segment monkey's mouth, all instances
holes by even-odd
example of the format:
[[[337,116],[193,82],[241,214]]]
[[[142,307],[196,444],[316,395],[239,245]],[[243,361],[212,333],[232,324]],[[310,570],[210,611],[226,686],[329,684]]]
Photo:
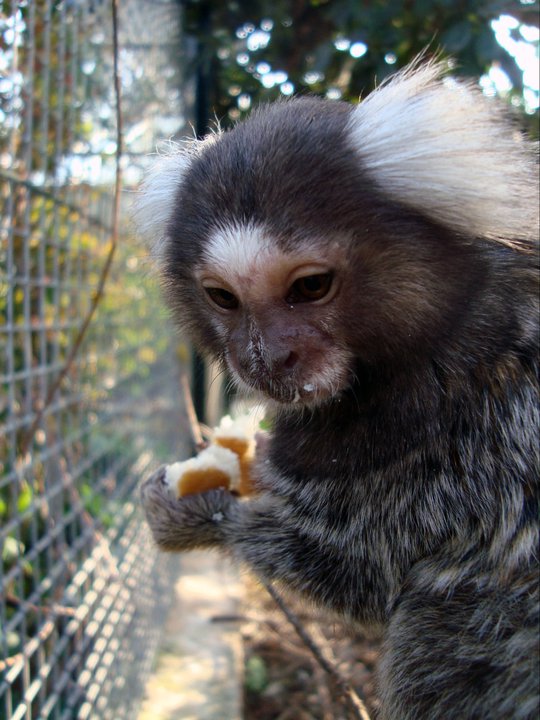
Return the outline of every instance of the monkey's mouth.
[[[263,394],[266,398],[282,405],[295,406],[299,407],[323,403],[329,399],[335,394],[333,390],[324,386],[317,385],[313,382],[295,383],[286,382],[268,376],[247,378],[235,373],[239,385],[242,389]]]
[[[280,390],[272,389],[267,389],[262,391],[268,398],[282,405],[295,406],[306,406],[319,404],[332,397],[329,392],[320,392],[314,389],[311,384],[307,384],[308,388],[307,390],[303,387],[288,388]]]
[[[308,404],[314,401],[318,394],[313,383],[306,383],[306,385],[299,387],[278,386],[271,384],[262,391],[272,399],[283,404]]]
[[[293,372],[286,374],[274,372],[263,366],[257,366],[249,368],[241,368],[234,357],[229,355],[226,360],[232,376],[239,389],[248,393],[255,393],[279,404],[291,407],[299,407],[320,405],[341,394],[350,383],[350,372],[346,363],[325,364],[319,373],[307,373],[298,368]]]

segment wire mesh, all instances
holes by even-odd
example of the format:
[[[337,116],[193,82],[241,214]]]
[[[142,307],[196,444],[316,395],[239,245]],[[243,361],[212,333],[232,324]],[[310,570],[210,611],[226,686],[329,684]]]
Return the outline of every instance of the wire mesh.
[[[116,142],[111,4],[102,0],[23,0],[0,3],[0,718],[132,718],[149,667],[172,589],[173,562],[152,550],[135,498],[138,480],[162,458],[181,453],[185,424],[178,397],[178,348],[171,348],[167,323],[144,266],[143,253],[130,236],[124,210],[119,248],[104,296],[77,355],[52,402],[43,408],[44,399],[61,371],[94,296],[111,241]],[[183,66],[180,5],[172,0],[123,0],[120,15],[120,58],[126,154],[123,158],[125,185],[136,184],[156,137],[170,136],[181,130],[191,94]],[[31,438],[27,435],[38,412],[41,419]]]

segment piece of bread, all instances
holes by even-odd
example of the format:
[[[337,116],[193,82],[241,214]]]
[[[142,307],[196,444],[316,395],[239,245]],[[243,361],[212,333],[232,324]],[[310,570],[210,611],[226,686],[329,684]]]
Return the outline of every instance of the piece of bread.
[[[166,470],[165,481],[174,495],[178,498],[197,493],[205,492],[212,489],[221,488],[233,491],[239,491],[241,473],[240,472],[240,461],[235,453],[223,447],[216,445],[211,445],[198,455],[187,460],[170,464]]]
[[[223,417],[220,423],[213,431],[210,445],[196,456],[185,461],[173,463],[167,467],[165,480],[171,491],[178,498],[218,488],[223,488],[242,496],[252,494],[255,490],[251,473],[255,455],[255,433],[260,431],[260,412],[253,410],[234,419],[227,415]]]
[[[239,495],[248,495],[254,492],[254,487],[251,474],[251,470],[255,455],[255,436],[259,423],[259,418],[255,411],[233,419],[229,416],[224,416],[219,425],[213,430],[212,442],[235,453],[238,457],[240,465],[240,479],[238,489]]]

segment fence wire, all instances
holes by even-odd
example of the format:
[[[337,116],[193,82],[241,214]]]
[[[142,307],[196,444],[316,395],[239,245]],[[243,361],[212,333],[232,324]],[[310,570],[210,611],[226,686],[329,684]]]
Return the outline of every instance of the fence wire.
[[[111,3],[103,0],[21,0],[0,3],[0,708],[1,720],[48,718],[133,718],[170,598],[174,565],[154,552],[139,513],[135,490],[140,478],[161,460],[182,453],[186,428],[179,398],[179,367],[186,349],[171,346],[169,327],[144,265],[144,253],[129,234],[127,214],[124,210],[117,254],[103,297],[74,362],[50,404],[43,408],[44,398],[57,379],[92,302],[110,246],[115,172],[116,133]],[[127,187],[136,185],[157,137],[169,137],[182,131],[191,93],[183,68],[180,4],[171,0],[124,0],[120,5],[120,59],[125,149],[123,173]],[[27,434],[38,413],[42,417],[31,439]]]

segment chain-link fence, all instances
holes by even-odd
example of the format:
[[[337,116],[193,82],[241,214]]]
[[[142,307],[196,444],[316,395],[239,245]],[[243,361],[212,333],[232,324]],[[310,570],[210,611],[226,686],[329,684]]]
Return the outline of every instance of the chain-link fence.
[[[135,488],[142,475],[161,460],[179,454],[185,433],[178,379],[182,348],[170,348],[171,333],[144,264],[144,253],[130,235],[126,212],[122,209],[116,255],[102,296],[96,297],[111,248],[117,154],[117,121],[113,58],[118,58],[122,93],[124,154],[121,159],[125,188],[136,184],[156,137],[169,137],[182,130],[191,92],[182,67],[181,7],[175,0],[122,0],[118,36],[113,35],[112,2],[105,0],[19,0],[0,4],[0,718],[133,718],[171,592],[172,562],[154,553],[139,514]],[[97,298],[97,308],[72,363],[68,357]],[[124,190],[122,207],[130,195]]]

